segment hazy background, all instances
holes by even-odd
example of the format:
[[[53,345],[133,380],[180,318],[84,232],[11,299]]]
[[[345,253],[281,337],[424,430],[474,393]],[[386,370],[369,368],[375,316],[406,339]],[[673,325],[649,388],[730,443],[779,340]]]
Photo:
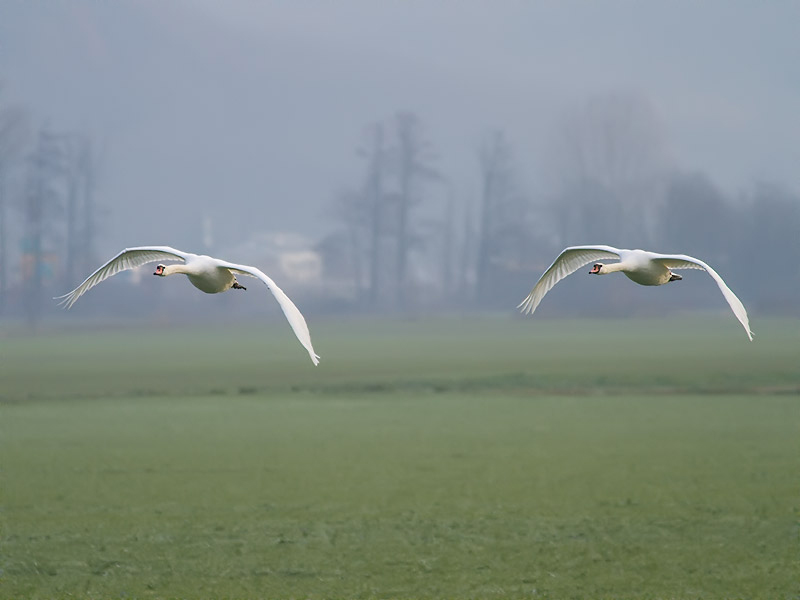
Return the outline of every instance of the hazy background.
[[[68,291],[100,264],[126,246],[161,244],[261,266],[302,306],[321,310],[415,311],[448,306],[514,308],[563,246],[594,243],[694,254],[715,266],[752,312],[797,314],[800,295],[800,71],[799,4],[792,2],[673,2],[660,4],[621,2],[309,2],[119,1],[22,2],[0,1],[0,156],[2,181],[2,293],[4,315],[36,317],[54,310],[43,298]],[[710,278],[695,275],[661,294],[596,279],[561,283],[574,289],[542,303],[542,313],[608,310],[622,312],[653,303],[728,310]],[[146,312],[170,298],[230,310],[258,310],[264,297],[209,299],[183,285],[146,278],[134,292],[128,284],[137,278],[120,276],[82,299],[75,311]]]

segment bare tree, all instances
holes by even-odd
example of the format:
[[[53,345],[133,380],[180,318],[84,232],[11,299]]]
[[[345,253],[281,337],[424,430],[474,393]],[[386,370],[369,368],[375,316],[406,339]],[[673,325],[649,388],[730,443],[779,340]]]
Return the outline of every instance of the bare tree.
[[[388,305],[405,309],[406,300],[405,289],[408,282],[409,258],[412,249],[419,246],[426,237],[423,225],[412,221],[413,210],[421,202],[423,183],[438,178],[438,173],[429,165],[432,158],[431,146],[422,136],[419,120],[414,114],[401,112],[390,122],[376,122],[368,127],[364,142],[357,153],[366,160],[366,175],[362,190],[355,192],[351,191],[337,195],[331,212],[346,225],[356,276],[360,283],[362,274],[367,281],[363,287],[366,304],[373,309]],[[391,297],[395,299],[391,305],[386,301]],[[357,288],[362,290],[362,285],[357,282]]]
[[[407,295],[409,253],[418,234],[411,223],[412,210],[422,202],[422,188],[424,184],[441,178],[438,171],[431,166],[434,156],[432,145],[424,136],[420,120],[414,113],[405,111],[395,114],[395,127],[397,142],[394,150],[398,187],[396,199],[396,268],[395,277],[397,306],[402,309],[407,308]]]
[[[374,309],[378,304],[381,287],[381,273],[382,269],[385,222],[385,192],[386,150],[384,138],[384,126],[379,122],[370,127],[368,146],[359,152],[368,160],[367,175],[364,192],[364,207],[368,215],[367,221],[369,232],[369,282],[368,291],[369,305]]]
[[[326,249],[326,271],[330,270],[339,276],[351,278],[356,292],[356,298],[360,303],[367,295],[367,287],[364,264],[367,257],[365,249],[366,233],[369,228],[369,212],[365,210],[366,201],[363,191],[349,190],[340,191],[336,196],[329,213],[334,219],[342,222],[345,232],[328,236],[323,244]],[[339,255],[333,257],[327,255],[331,252]]]
[[[479,159],[482,181],[477,255],[476,260],[476,289],[475,298],[478,303],[486,303],[499,289],[495,284],[503,271],[517,265],[524,259],[527,231],[526,223],[528,206],[526,200],[522,195],[515,180],[512,148],[502,131],[494,131],[484,142],[479,151]]]
[[[332,237],[328,239],[328,246],[346,247],[350,256],[350,273],[354,280],[358,298],[372,309],[376,309],[381,301],[384,288],[384,279],[390,215],[387,209],[389,205],[389,195],[386,190],[387,173],[389,166],[384,124],[379,122],[367,126],[363,142],[357,149],[357,154],[366,160],[366,174],[360,189],[350,189],[337,193],[328,212],[344,225],[344,231],[339,241],[334,243]],[[342,261],[336,259],[337,267],[341,271]],[[343,245],[341,240],[347,240]]]
[[[588,239],[604,239],[623,246],[650,243],[654,235],[655,214],[660,203],[666,162],[663,141],[658,121],[650,105],[644,98],[633,95],[609,95],[594,98],[585,104],[565,113],[556,128],[546,155],[550,162],[544,170],[554,179],[550,182],[553,189],[553,213],[562,235],[561,243],[584,243]]]

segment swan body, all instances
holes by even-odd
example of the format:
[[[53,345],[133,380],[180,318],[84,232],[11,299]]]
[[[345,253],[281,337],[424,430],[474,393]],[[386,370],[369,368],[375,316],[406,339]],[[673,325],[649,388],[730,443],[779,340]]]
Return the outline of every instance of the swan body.
[[[183,264],[176,264],[165,266],[154,274],[164,276],[175,274],[185,274],[193,286],[208,294],[220,293],[232,288],[237,281],[234,275],[229,268],[220,267],[215,259],[201,254],[195,259]]]
[[[745,307],[714,269],[700,259],[681,254],[662,254],[641,250],[618,249],[607,245],[571,246],[563,250],[553,263],[544,273],[528,295],[518,307],[526,314],[532,314],[548,291],[559,281],[587,264],[604,259],[614,259],[620,261],[612,264],[595,263],[590,273],[600,275],[616,272],[622,272],[631,280],[641,285],[656,286],[682,279],[680,275],[673,273],[672,269],[695,269],[704,270],[714,279],[733,312],[746,331],[749,339],[753,339]]]
[[[85,292],[106,279],[122,271],[132,269],[148,263],[162,260],[183,261],[179,263],[167,265],[159,264],[153,274],[162,277],[175,274],[185,274],[192,285],[208,294],[220,293],[232,289],[247,289],[237,281],[235,274],[240,274],[256,278],[262,281],[272,293],[283,311],[297,338],[307,351],[314,365],[319,363],[319,356],[314,352],[307,324],[301,312],[283,291],[276,285],[274,281],[257,268],[228,262],[208,256],[185,252],[166,246],[146,246],[125,249],[99,268],[71,292],[57,298],[65,308],[69,309]]]

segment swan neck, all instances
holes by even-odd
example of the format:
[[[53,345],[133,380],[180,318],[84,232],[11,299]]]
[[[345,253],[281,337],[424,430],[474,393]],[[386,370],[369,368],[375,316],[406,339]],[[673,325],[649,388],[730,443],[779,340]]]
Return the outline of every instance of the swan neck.
[[[617,262],[619,263],[604,264],[601,270],[600,270],[599,274],[607,274],[626,270],[622,262]]]
[[[189,272],[187,269],[185,264],[180,263],[176,264],[166,265],[163,270],[163,276],[168,276],[174,274],[186,274]]]

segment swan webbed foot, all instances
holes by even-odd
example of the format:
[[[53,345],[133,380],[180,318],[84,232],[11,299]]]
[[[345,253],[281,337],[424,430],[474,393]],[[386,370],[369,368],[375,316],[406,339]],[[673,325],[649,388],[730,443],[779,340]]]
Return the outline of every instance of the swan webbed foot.
[[[248,289],[237,282],[235,280],[232,286],[233,289],[239,289],[244,290]]]
[[[678,274],[674,273],[672,273],[671,272],[669,281],[675,281],[682,280],[682,276]]]

